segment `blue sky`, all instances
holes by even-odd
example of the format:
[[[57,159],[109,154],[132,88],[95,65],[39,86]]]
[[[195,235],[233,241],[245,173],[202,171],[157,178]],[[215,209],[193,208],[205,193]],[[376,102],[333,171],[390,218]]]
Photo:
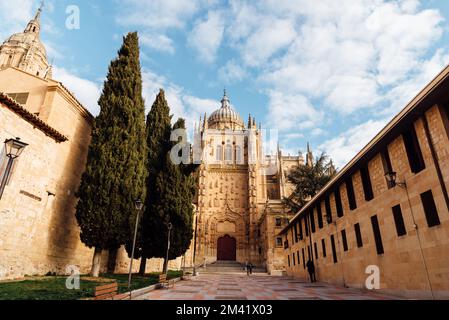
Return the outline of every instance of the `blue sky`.
[[[150,107],[159,88],[166,90],[169,103],[175,115],[187,118],[190,128],[206,111],[208,115],[217,108],[225,86],[232,103],[245,121],[251,112],[265,129],[278,129],[281,146],[285,153],[304,151],[307,141],[317,150],[325,150],[341,168],[348,161],[449,62],[449,1],[441,0],[426,1],[410,0],[344,0],[340,1],[284,0],[244,1],[188,0],[47,0],[42,17],[43,28],[41,37],[54,64],[54,79],[64,82],[93,114],[99,113],[96,104],[111,59],[115,57],[125,33],[138,30],[141,42],[141,57],[146,103]],[[39,1],[25,0],[0,0],[0,40],[22,30],[39,5]],[[66,7],[74,4],[80,8],[80,28],[72,31],[66,28]]]

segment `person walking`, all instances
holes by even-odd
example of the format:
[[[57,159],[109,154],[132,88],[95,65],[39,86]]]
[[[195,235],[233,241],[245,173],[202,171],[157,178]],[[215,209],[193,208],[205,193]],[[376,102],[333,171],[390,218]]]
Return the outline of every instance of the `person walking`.
[[[252,263],[250,261],[249,266],[249,274],[252,275],[252,272],[254,267]]]
[[[315,267],[313,261],[309,260],[308,261],[306,265],[310,278],[311,283],[315,283],[316,282]]]
[[[245,267],[247,272],[247,276],[251,275],[250,274],[250,264],[247,260]]]

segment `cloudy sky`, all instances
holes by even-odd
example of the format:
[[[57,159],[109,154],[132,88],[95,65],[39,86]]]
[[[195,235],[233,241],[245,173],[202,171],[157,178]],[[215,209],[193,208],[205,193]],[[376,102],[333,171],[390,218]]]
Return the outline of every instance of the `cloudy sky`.
[[[265,129],[278,129],[281,147],[288,153],[303,151],[308,140],[315,150],[325,150],[341,168],[348,161],[449,62],[449,1],[387,0],[266,0],[262,1],[176,0],[47,0],[42,19],[42,37],[54,66],[54,78],[65,83],[95,116],[99,110],[97,103],[110,60],[114,58],[124,35],[130,31],[139,31],[146,104],[150,107],[159,88],[164,88],[174,115],[187,118],[190,128],[206,111],[208,115],[217,108],[225,86],[232,103],[246,122],[250,112]],[[22,30],[41,1],[23,0],[0,0],[0,37],[2,41],[11,34]],[[80,29],[71,30],[66,28],[68,5],[77,5],[80,11]]]

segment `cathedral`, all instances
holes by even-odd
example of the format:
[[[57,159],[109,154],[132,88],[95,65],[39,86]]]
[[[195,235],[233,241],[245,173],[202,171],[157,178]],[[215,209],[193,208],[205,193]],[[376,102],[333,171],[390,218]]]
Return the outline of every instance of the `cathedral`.
[[[0,140],[23,146],[20,155],[12,159],[9,155],[6,144],[0,148],[0,279],[12,279],[28,274],[65,273],[67,265],[77,265],[82,273],[89,272],[93,251],[80,241],[79,230],[75,217],[76,193],[85,166],[92,127],[94,118],[69,89],[53,78],[45,47],[40,41],[41,7],[22,32],[10,36],[0,47]],[[273,274],[285,271],[282,237],[277,236],[292,215],[283,205],[282,198],[291,195],[293,188],[287,181],[288,172],[294,167],[306,163],[301,155],[284,156],[277,146],[269,153],[265,152],[265,132],[252,116],[246,124],[234,108],[225,92],[217,111],[201,120],[195,130],[193,152],[200,164],[198,190],[196,200],[194,239],[190,250],[182,257],[170,262],[170,268],[190,267],[221,261],[251,262]],[[126,273],[130,262],[124,248],[120,248],[112,271]],[[150,259],[146,266],[148,272],[161,270],[162,259]],[[108,261],[110,255],[106,250],[102,261]],[[306,162],[312,160],[312,153],[308,152]]]
[[[221,260],[226,261],[248,262],[266,269],[271,273],[281,272],[284,266],[282,241],[275,236],[292,214],[283,206],[282,199],[289,196],[294,188],[287,182],[287,175],[292,168],[305,163],[302,156],[283,156],[278,147],[272,152],[266,152],[266,133],[251,115],[246,124],[232,106],[226,92],[221,101],[221,107],[210,115],[200,119],[200,125],[195,128],[194,143],[194,157],[201,160],[197,205],[197,238],[195,264],[201,262],[210,263]],[[309,149],[307,157],[312,161],[312,155]]]

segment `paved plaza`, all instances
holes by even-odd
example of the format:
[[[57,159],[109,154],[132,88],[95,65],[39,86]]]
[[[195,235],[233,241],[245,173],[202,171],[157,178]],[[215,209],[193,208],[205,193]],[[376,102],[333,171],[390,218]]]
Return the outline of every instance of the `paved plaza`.
[[[189,280],[177,282],[173,288],[156,290],[136,298],[138,300],[388,300],[396,298],[374,292],[363,291],[358,289],[351,289],[323,283],[311,284],[300,280],[287,277],[278,277],[266,275],[266,274],[247,276],[243,274],[203,274]]]

